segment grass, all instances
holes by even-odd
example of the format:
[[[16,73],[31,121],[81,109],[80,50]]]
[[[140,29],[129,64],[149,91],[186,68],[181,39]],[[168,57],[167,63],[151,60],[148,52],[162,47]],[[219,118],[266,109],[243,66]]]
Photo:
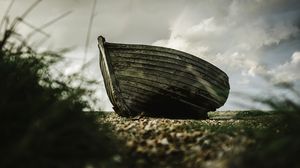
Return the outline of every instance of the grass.
[[[267,99],[260,99],[259,101],[267,105],[272,109],[274,114],[280,115],[280,120],[273,120],[267,128],[262,131],[258,131],[254,133],[257,143],[249,147],[247,151],[242,155],[239,156],[231,162],[230,167],[246,167],[244,168],[253,167],[273,167],[271,168],[289,167],[293,168],[300,167],[297,156],[300,151],[300,104],[296,101],[298,101],[300,97],[299,96],[292,100],[288,98],[281,98],[275,97]],[[286,88],[293,94],[300,95],[292,88]]]
[[[106,126],[97,122],[96,117],[93,113],[83,112],[91,109],[89,103],[82,97],[91,97],[94,90],[89,90],[79,86],[71,86],[72,82],[78,78],[78,74],[67,76],[59,74],[59,79],[54,78],[50,71],[51,66],[62,60],[63,52],[55,51],[48,51],[39,53],[27,45],[26,38],[19,41],[20,37],[16,38],[16,33],[13,25],[0,32],[0,80],[0,130],[1,134],[0,143],[0,167],[55,167],[60,168],[71,167],[85,167],[87,166],[100,167],[116,166],[112,159],[117,150],[114,137]],[[80,79],[87,85],[93,83],[84,79]]]
[[[200,122],[196,120],[192,120],[186,124],[182,126],[185,129],[192,131],[199,130],[204,131],[208,131],[216,133],[221,133],[232,134],[241,133],[247,135],[253,135],[254,130],[258,132],[259,131],[264,131],[273,122],[277,120],[281,120],[279,116],[268,112],[260,111],[237,111],[215,112],[209,112],[209,120],[205,120]]]

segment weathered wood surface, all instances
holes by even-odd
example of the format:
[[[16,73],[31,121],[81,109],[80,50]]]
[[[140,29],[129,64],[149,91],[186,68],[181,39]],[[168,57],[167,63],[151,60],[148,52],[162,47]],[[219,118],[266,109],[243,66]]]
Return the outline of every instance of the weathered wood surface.
[[[107,43],[102,36],[98,37],[100,53],[100,65],[107,92],[116,112],[120,115],[125,116],[135,116],[142,112],[152,115],[162,115],[167,114],[175,115],[181,111],[185,111],[187,115],[196,113],[205,115],[209,111],[213,111],[217,108],[221,107],[225,102],[228,96],[230,87],[229,86],[228,77],[223,71],[211,64],[197,57],[177,50],[161,47],[142,45]]]

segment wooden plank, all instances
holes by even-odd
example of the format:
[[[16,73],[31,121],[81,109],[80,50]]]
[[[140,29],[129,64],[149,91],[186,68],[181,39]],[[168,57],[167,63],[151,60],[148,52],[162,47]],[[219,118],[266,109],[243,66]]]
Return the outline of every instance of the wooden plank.
[[[213,79],[227,81],[228,83],[228,76],[223,72],[221,73],[212,66],[210,66],[207,62],[203,62],[199,60],[196,62],[193,60],[183,57],[168,53],[166,53],[155,51],[150,50],[146,52],[145,51],[141,51],[137,49],[136,50],[132,49],[129,50],[127,49],[122,50],[121,48],[118,48],[118,50],[112,49],[110,52],[111,57],[113,58],[112,61],[114,61],[114,56],[119,57],[125,57],[133,59],[149,59],[156,62],[167,62],[179,65],[188,65],[193,68],[200,73],[210,72],[206,74]],[[229,87],[229,83],[225,86]]]
[[[112,51],[120,49],[122,51],[126,51],[131,50],[129,51],[137,53],[136,52],[140,53],[151,54],[151,52],[155,52],[160,54],[157,55],[168,56],[171,58],[178,58],[182,59],[182,61],[188,62],[191,64],[196,64],[198,63],[200,67],[203,66],[207,68],[212,73],[216,72],[218,74],[222,74],[228,78],[228,76],[224,72],[214,65],[200,58],[190,54],[177,50],[169,48],[161,47],[157,46],[153,46],[136,44],[128,44],[110,43],[106,43],[106,48],[107,46],[108,50]]]

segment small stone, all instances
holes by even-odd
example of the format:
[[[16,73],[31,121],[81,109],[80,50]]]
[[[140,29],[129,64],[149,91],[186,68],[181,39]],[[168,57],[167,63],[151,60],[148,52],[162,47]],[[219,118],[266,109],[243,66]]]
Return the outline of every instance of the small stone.
[[[183,134],[181,133],[176,133],[176,137],[179,138],[183,136]]]
[[[155,144],[155,140],[148,139],[147,141],[146,139],[146,144],[150,146],[154,146]]]
[[[198,146],[194,146],[190,149],[192,150],[196,152],[197,152],[201,151],[201,147],[197,145]]]
[[[134,145],[134,141],[130,140],[132,141],[127,141],[126,146],[132,147]]]
[[[143,128],[147,131],[151,129],[151,127],[149,123],[144,127],[146,128]]]
[[[159,142],[163,145],[168,145],[169,143],[167,138],[164,138]]]
[[[154,154],[158,152],[157,148],[155,147],[154,147],[150,149],[150,152]]]

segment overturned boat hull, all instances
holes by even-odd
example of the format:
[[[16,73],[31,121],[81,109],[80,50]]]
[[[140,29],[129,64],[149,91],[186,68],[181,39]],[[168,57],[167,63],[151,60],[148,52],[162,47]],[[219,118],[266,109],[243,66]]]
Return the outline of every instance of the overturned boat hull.
[[[168,48],[144,45],[108,43],[101,35],[98,39],[98,45],[100,52],[100,66],[108,96],[116,113],[122,116],[135,116],[141,113],[152,115],[158,115],[162,116],[167,115],[177,115],[186,116],[195,114],[206,115],[208,111],[213,111],[220,107],[225,103],[229,93],[229,86],[228,77],[223,71],[211,64],[195,56],[176,50]]]

